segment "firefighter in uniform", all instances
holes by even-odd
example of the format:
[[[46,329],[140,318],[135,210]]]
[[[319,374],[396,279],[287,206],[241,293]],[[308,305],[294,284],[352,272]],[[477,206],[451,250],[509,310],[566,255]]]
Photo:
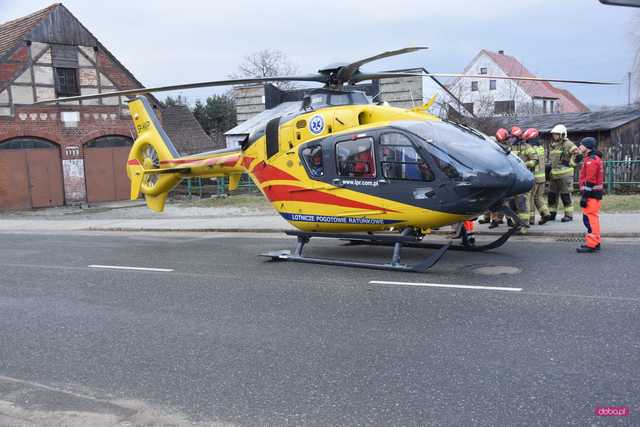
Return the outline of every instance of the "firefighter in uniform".
[[[504,214],[491,212],[487,215],[489,215],[489,221],[486,221],[487,217],[485,213],[485,217],[479,220],[479,223],[483,224],[490,221],[489,229],[495,228],[504,223]],[[495,139],[497,143],[503,146],[507,144],[510,136],[508,129],[501,128],[496,131]]]
[[[517,156],[526,164],[532,156],[537,156],[537,152],[531,148],[531,146],[525,143],[523,139],[524,133],[520,127],[513,126],[510,131],[511,136],[509,140],[512,146],[511,153]],[[529,211],[527,207],[528,192],[527,194],[519,194],[509,199],[509,205],[518,216],[521,221],[526,224],[529,218]],[[526,228],[521,228],[519,234],[526,234]],[[508,221],[509,225],[516,225],[509,221]]]
[[[532,190],[528,193],[527,202],[529,206],[529,216],[528,218],[530,226],[535,224],[535,213],[537,209],[541,217],[538,225],[542,225],[550,220],[550,214],[544,198],[545,181],[545,155],[544,148],[540,145],[539,136],[539,131],[534,128],[528,128],[523,135],[523,143],[524,151],[520,156],[529,170],[533,173],[535,181]]]
[[[574,143],[567,138],[567,130],[564,125],[558,124],[550,131],[553,139],[551,144],[550,159],[551,164],[550,183],[548,198],[548,205],[551,215],[550,220],[555,220],[560,199],[564,207],[564,215],[561,220],[563,222],[568,222],[573,220],[573,207],[571,193],[573,189],[573,184],[574,168],[576,164],[576,157],[578,153],[578,149]]]
[[[600,206],[603,193],[604,171],[604,166],[601,158],[602,154],[596,150],[597,143],[595,139],[590,136],[581,140],[579,150],[585,155],[585,159],[580,171],[579,177],[579,181],[581,196],[580,204],[583,214],[583,221],[587,230],[585,237],[585,243],[576,249],[578,253],[591,253],[601,250],[601,241],[599,217]]]

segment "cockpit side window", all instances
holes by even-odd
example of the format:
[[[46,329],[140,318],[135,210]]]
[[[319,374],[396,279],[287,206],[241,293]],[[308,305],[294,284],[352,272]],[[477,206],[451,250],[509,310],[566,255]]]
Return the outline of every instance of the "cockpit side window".
[[[373,149],[373,138],[368,137],[351,140],[341,141],[336,144],[336,155],[338,175],[345,177],[375,178],[376,174],[375,161]]]
[[[323,154],[321,145],[313,145],[304,148],[301,152],[302,157],[304,160],[310,175],[312,178],[316,178],[324,176]]]
[[[311,107],[316,107],[322,105],[324,105],[328,102],[326,101],[327,97],[325,94],[319,93],[320,94],[315,94],[311,95],[311,99],[310,101]]]
[[[349,94],[345,93],[346,94],[332,94],[330,98],[329,104],[335,106],[347,105],[351,104]]]
[[[435,179],[433,172],[427,162],[422,159],[409,139],[406,135],[399,133],[385,133],[380,136],[380,147],[381,161],[383,176],[388,179],[398,180],[431,181]]]

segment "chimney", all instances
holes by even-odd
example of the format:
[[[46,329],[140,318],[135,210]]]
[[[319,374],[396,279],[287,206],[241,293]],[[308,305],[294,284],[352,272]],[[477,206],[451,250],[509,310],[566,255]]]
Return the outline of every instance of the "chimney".
[[[500,50],[499,49],[498,54],[504,55],[504,50]]]

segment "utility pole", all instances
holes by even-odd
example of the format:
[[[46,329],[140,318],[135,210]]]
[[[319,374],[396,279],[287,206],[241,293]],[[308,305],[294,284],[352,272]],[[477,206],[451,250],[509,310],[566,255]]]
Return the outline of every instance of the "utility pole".
[[[628,105],[631,105],[631,72],[628,72]]]

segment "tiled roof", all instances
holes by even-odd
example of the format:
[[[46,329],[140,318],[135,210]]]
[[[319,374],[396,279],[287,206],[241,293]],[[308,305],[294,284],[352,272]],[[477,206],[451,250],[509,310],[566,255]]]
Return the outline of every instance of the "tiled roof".
[[[500,120],[497,124],[498,127],[517,126],[524,128],[535,127],[542,133],[548,133],[555,125],[560,123],[565,125],[570,133],[577,132],[589,132],[604,131],[618,128],[634,120],[640,120],[640,107],[636,106],[626,106],[607,110],[590,112],[574,113],[550,114],[545,114],[511,118],[506,117]]]
[[[59,7],[77,21],[77,18],[61,3],[54,3],[54,4],[26,16],[9,21],[0,25],[0,58],[9,52],[26,36],[33,30],[54,11]],[[139,87],[144,87],[128,69],[107,49],[97,39],[82,23],[78,21],[80,26],[84,30],[94,39],[102,51],[122,69],[133,81]],[[162,104],[154,95],[150,94],[148,96],[157,106]]]
[[[9,21],[0,25],[0,58],[9,51],[28,33],[39,23],[53,10],[61,4],[53,4],[45,8],[23,17]]]
[[[207,135],[188,107],[184,105],[170,105],[162,110],[162,117],[163,127],[169,137],[179,152],[183,155],[198,153],[225,147],[221,144],[216,145],[213,139]]]
[[[550,82],[534,81],[517,81],[517,83],[530,97],[555,98],[559,99],[561,106],[561,112],[565,113],[576,112],[587,112],[590,110],[572,94],[567,90],[556,88]],[[489,56],[509,77],[536,77],[521,63],[514,57],[503,53],[497,53],[484,49],[480,52]]]

